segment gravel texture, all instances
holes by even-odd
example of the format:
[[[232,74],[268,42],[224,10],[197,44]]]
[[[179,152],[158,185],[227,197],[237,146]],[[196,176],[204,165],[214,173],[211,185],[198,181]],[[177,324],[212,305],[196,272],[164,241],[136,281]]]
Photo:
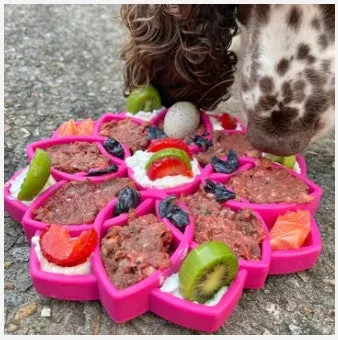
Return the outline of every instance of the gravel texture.
[[[122,66],[119,56],[124,34],[119,19],[119,5],[5,5],[5,181],[18,169],[27,165],[25,147],[27,143],[50,136],[53,130],[62,122],[71,118],[78,119],[89,117],[98,118],[104,111],[122,111],[126,102],[122,94]],[[334,140],[332,136],[319,145],[315,146],[305,154],[308,165],[308,176],[324,188],[324,195],[316,217],[320,228],[323,240],[323,251],[315,267],[307,271],[291,275],[269,277],[264,289],[258,291],[246,290],[237,308],[228,321],[216,334],[334,334],[335,319],[334,296],[335,292],[334,263],[335,259],[334,236]],[[5,332],[9,334],[201,334],[177,326],[149,313],[124,324],[116,324],[108,316],[98,302],[76,302],[60,301],[37,296],[29,276],[28,266],[29,250],[20,225],[5,215]],[[236,111],[236,101],[231,108]]]

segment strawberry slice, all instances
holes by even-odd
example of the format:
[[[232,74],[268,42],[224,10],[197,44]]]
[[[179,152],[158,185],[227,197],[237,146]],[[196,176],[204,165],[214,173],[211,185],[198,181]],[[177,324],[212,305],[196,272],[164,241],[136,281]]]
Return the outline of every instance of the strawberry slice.
[[[152,180],[155,180],[167,176],[174,176],[181,175],[189,177],[193,177],[192,171],[188,169],[185,163],[180,159],[176,157],[164,157],[152,163],[148,169],[147,172],[148,177]]]
[[[82,232],[78,238],[71,238],[68,230],[61,226],[52,224],[45,228],[40,237],[40,244],[41,252],[48,261],[60,266],[67,267],[71,267],[85,262],[97,245],[98,239],[96,231],[92,229]]]
[[[148,152],[156,152],[163,149],[170,148],[174,148],[179,149],[186,152],[191,160],[193,157],[191,152],[188,147],[182,140],[174,138],[162,138],[164,139],[153,140],[148,148]]]
[[[236,120],[227,113],[223,113],[220,119],[222,127],[227,130],[232,130],[236,129],[237,125],[237,124]]]

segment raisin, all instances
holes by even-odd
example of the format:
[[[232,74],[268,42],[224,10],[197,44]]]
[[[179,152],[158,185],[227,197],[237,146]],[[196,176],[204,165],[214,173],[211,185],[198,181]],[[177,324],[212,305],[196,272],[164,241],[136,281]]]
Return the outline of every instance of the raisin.
[[[173,204],[173,202],[171,202],[177,198],[174,196],[170,196],[165,199],[162,200],[159,207],[159,212],[161,217],[164,218],[164,217],[170,220],[177,228],[183,232],[185,231],[185,227],[189,224],[189,218],[187,213],[180,208],[177,204]]]
[[[148,135],[147,133],[147,138],[148,140],[161,139],[167,137],[164,132],[163,129],[159,128],[155,126],[149,126],[151,127],[147,127]]]
[[[218,202],[223,202],[227,201],[236,197],[235,193],[228,190],[226,188],[223,184],[219,183],[212,182],[211,180],[206,180],[206,185],[205,183],[204,189],[206,192],[210,192],[214,194]]]
[[[123,159],[124,157],[124,150],[121,144],[116,140],[112,138],[109,138],[104,141],[103,145],[106,151],[118,158]]]
[[[112,165],[106,168],[102,169],[95,170],[91,170],[87,175],[88,176],[98,176],[107,174],[115,172],[117,172],[118,168],[119,167],[115,164],[112,164]]]
[[[123,213],[127,213],[131,208],[136,208],[138,205],[140,201],[140,193],[137,191],[129,187],[126,187],[118,193],[117,198],[118,200],[115,206],[114,211],[114,216],[117,216]]]

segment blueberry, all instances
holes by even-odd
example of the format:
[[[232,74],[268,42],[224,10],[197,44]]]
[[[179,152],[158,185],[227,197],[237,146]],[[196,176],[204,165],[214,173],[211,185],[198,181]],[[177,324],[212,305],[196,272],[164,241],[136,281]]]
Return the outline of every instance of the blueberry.
[[[117,172],[118,168],[119,167],[115,164],[113,164],[108,167],[104,169],[92,170],[88,172],[87,176],[98,176],[107,174],[115,172]]]
[[[206,180],[206,185],[205,183],[204,189],[206,192],[210,192],[214,194],[218,202],[223,202],[227,201],[236,197],[235,193],[228,190],[226,188],[223,184],[219,183],[212,182],[211,180]]]
[[[116,140],[112,138],[108,138],[108,139],[104,141],[103,145],[106,151],[113,155],[114,156],[119,158],[122,159],[124,158],[124,151],[122,145]]]
[[[177,228],[183,232],[185,231],[185,227],[189,224],[189,219],[188,214],[184,211],[177,205],[171,202],[177,198],[174,196],[168,196],[168,197],[164,199],[160,202],[159,211],[161,217],[164,218],[164,217],[170,220]]]
[[[148,140],[161,139],[167,137],[164,132],[163,129],[161,129],[155,126],[151,126],[147,128],[148,132],[147,137]]]
[[[126,187],[119,192],[117,196],[118,200],[114,210],[114,216],[117,216],[123,213],[127,213],[131,208],[136,208],[138,205],[140,201],[140,193],[134,189],[130,187]]]

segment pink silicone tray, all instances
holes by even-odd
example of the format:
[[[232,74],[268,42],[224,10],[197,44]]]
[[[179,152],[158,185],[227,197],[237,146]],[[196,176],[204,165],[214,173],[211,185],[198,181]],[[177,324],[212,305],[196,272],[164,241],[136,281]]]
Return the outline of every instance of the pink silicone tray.
[[[101,260],[99,246],[91,256],[92,271],[91,275],[65,275],[42,272],[33,245],[30,252],[30,273],[37,292],[41,295],[64,300],[100,300],[110,317],[117,322],[125,322],[142,314],[149,310],[161,317],[184,327],[207,332],[214,332],[228,319],[236,307],[244,289],[258,289],[263,287],[268,274],[286,274],[308,269],[315,265],[322,248],[319,230],[313,217],[319,203],[322,193],[321,188],[306,178],[306,164],[304,158],[297,154],[297,160],[302,174],[287,169],[292,175],[297,177],[308,185],[313,201],[309,204],[252,204],[242,199],[230,200],[223,204],[236,211],[242,208],[251,208],[262,222],[266,232],[271,229],[278,215],[298,209],[308,209],[312,215],[311,222],[311,231],[303,246],[299,250],[271,251],[268,234],[261,244],[261,261],[248,261],[240,260],[238,274],[218,304],[214,306],[202,305],[184,300],[160,290],[163,280],[168,276],[178,271],[186,253],[198,245],[194,242],[194,221],[190,215],[190,223],[183,233],[174,226],[166,219],[161,219],[173,234],[174,246],[172,257],[172,265],[164,271],[158,271],[144,280],[124,290],[119,290],[114,287],[106,273]],[[241,166],[236,172],[230,175],[215,173],[210,165],[205,166],[193,182],[166,190],[159,190],[139,187],[142,201],[136,209],[137,216],[152,212],[160,219],[158,210],[160,201],[171,193],[177,196],[193,194],[208,179],[226,184],[230,178],[239,172],[246,171],[255,165],[256,159],[242,156],[239,160]],[[52,175],[58,182],[39,195],[29,207],[17,200],[11,197],[9,190],[11,184],[22,170],[14,174],[5,184],[5,209],[13,219],[23,224],[24,231],[28,240],[34,235],[38,235],[47,224],[32,219],[32,210],[43,204],[48,197],[69,180],[83,180],[83,174],[65,174],[52,168]],[[52,145],[77,141],[86,141],[98,143],[101,152],[105,154],[123,170],[112,177],[128,176],[133,180],[133,173],[127,170],[124,160],[114,158],[102,148],[103,137],[98,136],[100,124],[105,121],[125,118],[125,114],[106,113],[95,123],[94,136],[56,137],[56,131],[51,139],[39,141],[31,144],[26,148],[29,159],[33,157],[34,151],[37,147],[42,148]],[[72,237],[76,237],[84,230],[94,227],[101,239],[110,227],[128,223],[128,213],[112,218],[112,211],[116,203],[116,198],[112,198],[105,208],[100,211],[92,224],[66,226],[70,231]],[[201,112],[202,119],[211,138],[212,125],[207,114]],[[156,125],[163,119],[166,109],[149,122]],[[89,177],[92,182],[99,182],[107,180],[109,176]],[[227,134],[244,134],[246,129],[243,124],[243,131],[223,130]],[[138,124],[144,123],[141,119],[131,118]],[[128,148],[124,146],[126,158],[130,155]],[[194,153],[201,152],[198,148],[191,146]],[[184,203],[178,202],[182,209],[187,210]]]

